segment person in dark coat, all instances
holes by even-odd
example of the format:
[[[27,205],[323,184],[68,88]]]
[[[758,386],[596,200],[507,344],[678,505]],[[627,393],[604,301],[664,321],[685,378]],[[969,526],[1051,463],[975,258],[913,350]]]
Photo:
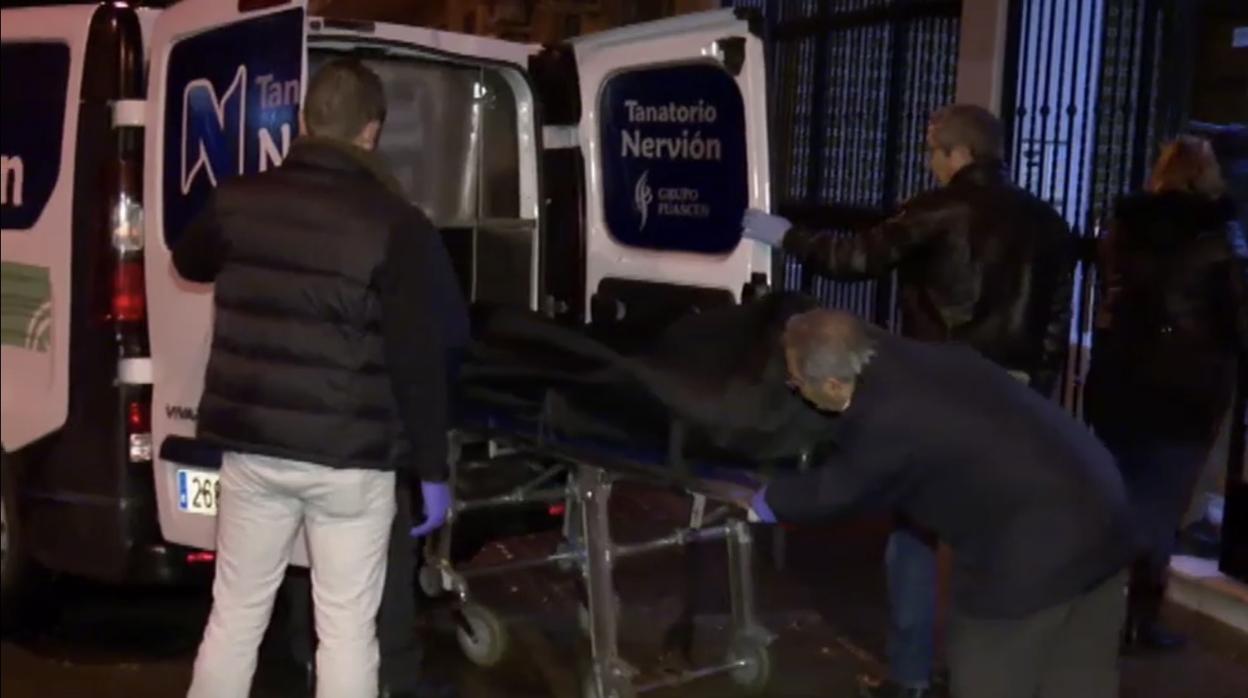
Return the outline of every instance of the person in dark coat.
[[[931,169],[941,187],[912,197],[895,217],[872,229],[849,236],[837,236],[757,211],[746,213],[743,235],[781,249],[815,273],[841,280],[879,278],[896,270],[899,287],[903,334],[919,340],[966,343],[1048,396],[1055,392],[1067,349],[1072,287],[1073,239],[1066,223],[1049,204],[1010,182],[1003,160],[1003,127],[993,114],[973,105],[952,105],[933,114],[926,137]],[[933,665],[936,597],[936,545],[930,534],[903,522],[889,539],[885,563],[890,593],[889,683],[863,691],[878,697],[925,697]]]
[[[224,450],[213,609],[198,654],[189,695],[193,698],[244,698],[249,692],[260,643],[299,528],[308,534],[317,637],[317,696],[368,698],[379,692],[377,618],[386,573],[387,547],[396,516],[396,470],[419,480],[426,517],[413,533],[431,531],[445,521],[450,503],[447,462],[448,390],[444,280],[453,274],[443,244],[425,215],[407,201],[374,150],[386,116],[385,93],[378,76],[354,59],[326,63],[310,81],[301,116],[301,134],[279,168],[221,183],[204,210],[173,246],[173,260],[179,274],[190,281],[214,284],[214,333],[197,427],[198,437]]]
[[[967,346],[918,342],[881,332],[845,312],[814,310],[790,318],[782,338],[790,383],[813,407],[828,414],[827,425],[837,448],[816,468],[777,476],[753,497],[752,507],[764,521],[799,522],[845,516],[872,509],[899,511],[950,544],[954,555],[952,615],[948,648],[953,694],[959,698],[1112,698],[1117,696],[1117,633],[1123,618],[1125,570],[1135,546],[1125,489],[1111,454],[1083,425]]]
[[[1157,162],[1148,192],[1121,199],[1101,248],[1101,294],[1088,381],[1087,413],[1097,433],[1113,451],[1124,476],[1146,548],[1132,569],[1128,621],[1123,631],[1126,648],[1159,649],[1179,647],[1183,639],[1158,625],[1171,553],[1182,518],[1232,398],[1238,352],[1248,346],[1248,313],[1244,259],[1248,250],[1208,141],[1185,136],[1168,145]]]

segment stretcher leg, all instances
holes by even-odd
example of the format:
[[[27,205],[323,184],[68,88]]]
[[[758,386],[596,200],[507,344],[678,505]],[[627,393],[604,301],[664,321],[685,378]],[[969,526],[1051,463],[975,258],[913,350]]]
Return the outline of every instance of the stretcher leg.
[[[444,570],[450,569],[453,537],[457,514],[453,505],[444,525],[423,540],[424,562],[419,573],[418,580],[423,591],[430,597],[435,597],[449,590],[444,579]],[[457,476],[463,453],[463,441],[458,433],[453,432],[448,436],[447,451],[448,473],[448,485],[455,501],[459,501],[456,494]],[[462,595],[463,589],[455,590]]]
[[[735,520],[729,524],[732,532],[727,539],[730,589],[730,598],[734,633],[748,632],[756,627],[753,573],[753,544],[752,533],[745,521]]]
[[[591,676],[587,680],[587,698],[628,698],[633,695],[632,682],[634,670],[620,658],[618,643],[618,617],[615,603],[616,593],[614,587],[612,545],[609,522],[609,504],[611,484],[603,469],[585,465],[578,467],[577,480],[581,502],[583,540],[586,547],[585,582],[588,601],[591,651],[593,659]]]
[[[770,679],[771,667],[769,646],[774,636],[757,622],[754,580],[753,541],[751,529],[747,523],[738,519],[728,523],[731,532],[727,539],[733,638],[728,655],[729,662],[739,665],[729,674],[733,680],[748,691],[755,693],[763,691]]]

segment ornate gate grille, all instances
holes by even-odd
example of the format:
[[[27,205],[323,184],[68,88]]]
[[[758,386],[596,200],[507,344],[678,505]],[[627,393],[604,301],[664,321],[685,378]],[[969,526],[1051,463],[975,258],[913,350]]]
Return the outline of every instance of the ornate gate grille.
[[[734,3],[763,13],[768,47],[774,206],[780,213],[844,235],[882,219],[903,200],[932,184],[926,172],[924,139],[926,123],[931,111],[953,100],[961,8],[961,0],[753,0]],[[778,287],[810,291],[829,305],[851,310],[887,326],[896,327],[893,282],[839,283],[814,278],[792,259],[777,259],[775,279]]]

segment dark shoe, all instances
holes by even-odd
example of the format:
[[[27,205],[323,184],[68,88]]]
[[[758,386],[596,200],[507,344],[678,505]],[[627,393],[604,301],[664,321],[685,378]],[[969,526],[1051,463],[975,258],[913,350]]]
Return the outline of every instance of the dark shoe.
[[[906,687],[888,680],[880,680],[869,677],[859,677],[859,698],[938,698],[936,694],[931,687]]]

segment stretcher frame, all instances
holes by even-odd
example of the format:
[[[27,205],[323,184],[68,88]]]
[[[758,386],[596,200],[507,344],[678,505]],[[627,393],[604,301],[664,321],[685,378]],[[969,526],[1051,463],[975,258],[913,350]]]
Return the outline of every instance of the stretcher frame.
[[[584,698],[627,698],[725,673],[747,693],[763,691],[771,674],[770,645],[774,636],[758,622],[755,603],[753,536],[747,521],[755,517],[748,507],[748,489],[738,484],[688,475],[687,471],[614,453],[609,449],[548,438],[544,435],[503,428],[489,421],[475,427],[457,429],[450,435],[450,481],[455,497],[445,526],[426,540],[420,582],[426,593],[450,592],[457,597],[460,646],[471,661],[486,668],[498,664],[506,650],[506,628],[496,614],[472,599],[470,580],[544,566],[580,571],[586,602],[582,625],[590,640],[591,665],[582,682]],[[684,669],[638,683],[640,672],[621,657],[619,649],[619,601],[613,576],[616,560],[718,539],[727,544],[732,638],[727,656],[718,664]],[[457,518],[467,511],[564,502],[563,541],[551,555],[460,569],[450,557]],[[624,545],[612,541],[609,512],[612,489],[621,480],[683,491],[694,499],[690,524],[654,540]],[[533,456],[533,478],[503,494],[474,500],[461,498],[455,485],[461,470],[477,458],[488,460]]]

